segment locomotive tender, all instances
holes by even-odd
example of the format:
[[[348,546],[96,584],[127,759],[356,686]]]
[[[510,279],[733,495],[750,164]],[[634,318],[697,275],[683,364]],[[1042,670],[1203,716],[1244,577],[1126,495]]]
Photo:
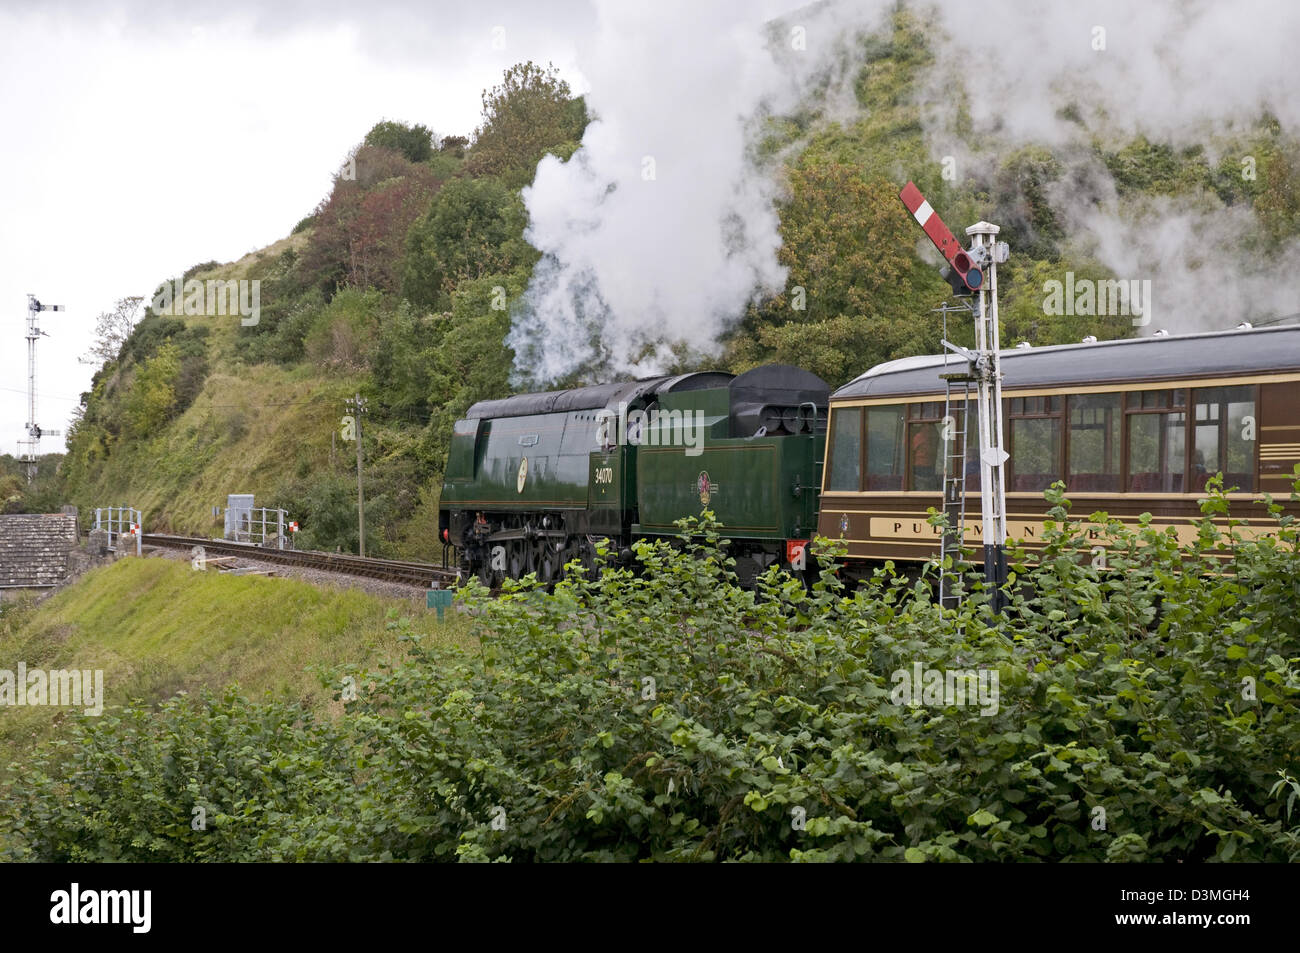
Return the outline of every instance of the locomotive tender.
[[[489,584],[533,572],[551,582],[575,556],[591,564],[596,540],[604,536],[625,560],[636,538],[676,535],[675,520],[712,509],[732,541],[738,575],[745,584],[774,561],[789,570],[802,545],[814,534],[846,542],[845,575],[860,576],[884,559],[914,565],[939,555],[940,530],[928,522],[927,508],[943,508],[944,461],[964,461],[969,511],[979,513],[977,413],[946,405],[942,375],[965,367],[950,355],[906,358],[877,366],[833,393],[816,375],[787,365],[767,365],[740,375],[705,372],[479,402],[455,426],[441,499],[440,534],[464,568]],[[1300,461],[1300,327],[1289,326],[1002,351],[1008,534],[1031,547],[1040,539],[1048,506],[1042,492],[1060,479],[1078,514],[1103,510],[1131,525],[1148,512],[1154,524],[1191,538],[1208,477],[1223,472],[1235,518],[1268,525],[1262,494],[1271,493],[1298,517],[1300,507],[1288,501],[1294,468]],[[978,517],[964,525],[967,546],[983,537]],[[966,453],[958,452],[953,434],[965,434]]]

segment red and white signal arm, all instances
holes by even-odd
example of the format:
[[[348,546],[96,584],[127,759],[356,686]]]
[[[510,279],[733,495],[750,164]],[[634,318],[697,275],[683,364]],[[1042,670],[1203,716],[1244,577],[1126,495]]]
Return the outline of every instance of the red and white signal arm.
[[[289,528],[290,532],[296,533],[299,529],[297,521],[290,521]]]
[[[968,252],[964,250],[956,238],[933,209],[913,182],[909,181],[899,194],[905,206],[950,265],[965,286],[973,291],[979,289],[983,283],[983,272],[974,262]]]

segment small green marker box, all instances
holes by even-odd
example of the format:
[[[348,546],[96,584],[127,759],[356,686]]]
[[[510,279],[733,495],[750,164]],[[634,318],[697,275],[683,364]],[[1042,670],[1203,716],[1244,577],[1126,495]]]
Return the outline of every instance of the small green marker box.
[[[426,591],[427,608],[436,609],[438,620],[443,622],[445,610],[453,604],[454,590],[448,589],[435,589]]]

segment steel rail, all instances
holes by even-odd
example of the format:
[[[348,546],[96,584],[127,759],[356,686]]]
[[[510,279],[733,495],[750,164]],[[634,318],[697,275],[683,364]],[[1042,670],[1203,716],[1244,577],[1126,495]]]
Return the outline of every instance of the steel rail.
[[[433,565],[406,561],[365,558],[353,555],[312,551],[268,549],[256,545],[199,537],[189,537],[164,534],[143,534],[142,544],[174,549],[202,547],[206,555],[241,556],[249,559],[395,582],[427,588],[443,588],[457,581],[458,572]]]

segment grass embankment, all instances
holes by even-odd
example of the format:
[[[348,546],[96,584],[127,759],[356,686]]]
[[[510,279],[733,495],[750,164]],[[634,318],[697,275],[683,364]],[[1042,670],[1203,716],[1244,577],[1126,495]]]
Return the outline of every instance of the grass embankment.
[[[309,363],[290,368],[272,363],[245,364],[235,343],[242,327],[239,315],[208,316],[170,315],[188,326],[205,328],[208,368],[201,391],[187,409],[148,435],[113,438],[104,459],[83,478],[69,486],[70,501],[82,507],[83,519],[90,519],[95,507],[129,505],[143,511],[146,531],[204,534],[220,530],[221,520],[212,518],[212,506],[224,506],[229,493],[253,493],[259,505],[273,505],[271,497],[287,480],[331,467],[335,457],[347,465],[351,460],[351,446],[330,442],[339,430],[345,399],[357,390],[361,377],[336,367],[327,372]],[[230,263],[195,273],[193,279],[237,281],[256,277],[264,262],[288,250],[300,252],[308,235],[299,233]]]
[[[269,505],[271,495],[286,478],[330,467],[332,431],[337,429],[349,380],[326,382],[300,370],[290,371],[267,364],[212,373],[192,406],[153,439],[120,445],[87,486],[79,487],[74,499],[88,520],[97,506],[131,505],[144,512],[146,531],[220,535],[221,519],[212,517],[212,506],[225,506],[227,493],[254,493],[258,505]],[[350,459],[350,444],[334,451],[342,459]]]
[[[246,695],[298,699],[316,711],[342,710],[333,697],[336,689],[324,686],[312,668],[364,668],[404,654],[404,645],[387,623],[403,615],[422,617],[416,627],[435,642],[468,644],[469,620],[454,612],[440,625],[433,612],[407,601],[377,597],[354,589],[325,589],[294,580],[193,571],[186,561],[129,558],[95,570],[38,605],[13,603],[0,612],[0,668],[14,671],[21,660],[30,669],[103,669],[105,705],[122,705],[136,699],[155,704],[181,691],[193,692],[238,683]],[[0,706],[0,768],[24,748],[55,735],[66,721],[88,717],[80,709]]]

